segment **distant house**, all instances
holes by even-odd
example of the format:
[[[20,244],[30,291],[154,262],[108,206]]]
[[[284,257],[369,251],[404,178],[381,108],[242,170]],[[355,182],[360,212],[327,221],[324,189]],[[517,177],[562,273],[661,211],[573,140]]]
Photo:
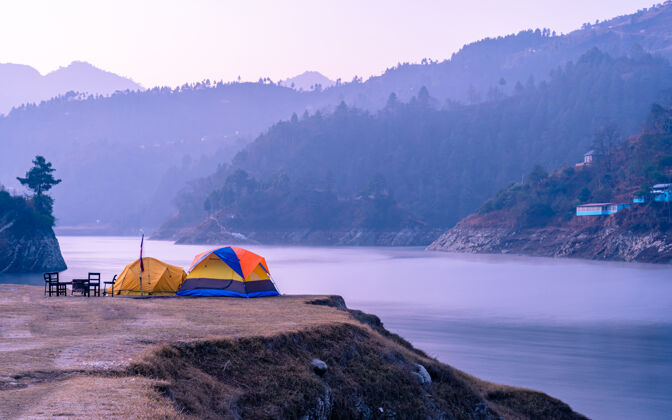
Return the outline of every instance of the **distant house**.
[[[667,183],[665,184],[657,184],[652,186],[651,190],[651,194],[654,201],[659,202],[672,202],[672,184]]]
[[[672,202],[672,183],[662,183],[660,184],[656,184],[651,187],[649,193],[650,199],[656,202]],[[646,197],[636,196],[633,199],[633,203],[646,203]]]
[[[616,213],[621,210],[625,208],[629,208],[630,204],[602,203],[591,203],[587,204],[580,205],[576,207],[576,216],[587,216],[608,215]]]
[[[589,166],[593,163],[595,154],[595,150],[591,150],[587,152],[586,152],[583,157],[583,162],[577,163],[574,167],[580,168],[585,166]]]

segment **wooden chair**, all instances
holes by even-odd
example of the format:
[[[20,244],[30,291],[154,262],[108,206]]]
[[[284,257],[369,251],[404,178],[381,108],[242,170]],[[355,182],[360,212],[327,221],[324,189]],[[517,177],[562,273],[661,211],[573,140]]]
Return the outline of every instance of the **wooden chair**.
[[[111,288],[111,295],[114,296],[114,285],[116,281],[117,277],[116,273],[111,281],[107,281],[103,283],[104,285],[103,297],[104,295],[105,297],[108,293],[107,290],[110,286]]]
[[[88,273],[88,281],[90,289],[93,289],[94,296],[100,296],[101,278],[101,277],[100,273],[90,273],[92,272]]]
[[[49,273],[44,273],[43,276],[45,283],[44,295],[51,296],[55,293],[57,297],[61,295],[67,296],[67,291],[66,284],[59,282],[59,272],[51,272]]]

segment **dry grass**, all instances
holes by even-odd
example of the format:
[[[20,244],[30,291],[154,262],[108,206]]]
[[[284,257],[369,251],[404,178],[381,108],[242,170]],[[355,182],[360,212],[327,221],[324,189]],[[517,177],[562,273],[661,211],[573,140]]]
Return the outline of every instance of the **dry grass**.
[[[30,407],[40,403],[44,392],[34,393],[33,387],[46,384],[65,383],[68,378],[85,373],[105,374],[124,369],[152,345],[159,343],[187,342],[217,337],[267,336],[334,322],[353,322],[346,313],[333,308],[303,304],[309,298],[299,296],[266,298],[250,300],[242,299],[201,298],[197,299],[175,298],[138,299],[114,297],[97,298],[67,297],[43,297],[42,288],[35,286],[0,285],[0,418],[4,419],[32,411]],[[68,412],[69,400],[78,397],[74,394],[69,398],[63,398],[63,412]]]
[[[81,376],[57,382],[49,382],[21,389],[3,391],[4,406],[9,401],[16,403],[25,401],[28,396],[33,400],[31,404],[15,406],[13,410],[3,412],[3,418],[17,417],[26,418],[51,418],[55,417],[109,419],[178,419],[182,418],[173,405],[166,403],[166,399],[157,389],[160,385],[155,381],[144,378],[112,378],[89,376]]]
[[[462,418],[578,418],[568,406],[541,393],[496,385],[481,381],[427,357],[400,337],[386,331],[377,317],[345,309],[339,297],[289,296],[261,299],[200,298],[159,298],[155,299],[58,297],[44,298],[40,287],[0,285],[0,418],[52,418],[57,415],[73,418],[292,418],[300,416],[342,418],[399,416]],[[419,384],[413,373],[418,362],[425,366],[434,380],[428,389]],[[310,369],[310,359],[319,358],[328,363],[329,371],[321,378]]]

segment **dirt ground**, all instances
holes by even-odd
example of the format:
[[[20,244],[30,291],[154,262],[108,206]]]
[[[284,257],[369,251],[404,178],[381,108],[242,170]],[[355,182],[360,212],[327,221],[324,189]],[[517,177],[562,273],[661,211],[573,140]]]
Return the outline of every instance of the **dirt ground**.
[[[179,417],[172,407],[162,404],[154,383],[150,379],[121,377],[114,374],[142,356],[143,351],[154,344],[191,341],[207,338],[226,337],[265,336],[328,324],[353,322],[346,312],[327,306],[307,305],[307,301],[320,298],[316,296],[287,296],[253,299],[168,297],[145,299],[114,297],[44,297],[41,286],[0,285],[0,418],[134,418],[133,406],[143,405],[145,415],[150,411],[157,418]]]

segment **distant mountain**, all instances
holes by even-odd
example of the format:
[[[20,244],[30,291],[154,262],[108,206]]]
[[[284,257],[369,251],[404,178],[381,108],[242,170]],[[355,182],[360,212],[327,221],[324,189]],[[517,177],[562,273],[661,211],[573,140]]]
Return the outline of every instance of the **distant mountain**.
[[[358,84],[345,84],[339,90],[340,97],[350,104],[367,109],[377,109],[383,106],[390,92],[395,92],[400,100],[407,101],[416,94],[420,86],[426,86],[440,102],[453,101],[470,104],[488,101],[501,95],[513,92],[517,82],[524,83],[529,80],[539,81],[548,79],[550,72],[568,61],[576,59],[594,46],[615,57],[636,54],[642,51],[660,55],[672,61],[672,1],[667,3],[599,23],[595,25],[587,23],[581,28],[566,34],[557,34],[549,29],[524,30],[516,34],[485,39],[466,45],[447,60],[437,62],[429,60],[418,64],[400,63],[380,75]]]
[[[0,121],[0,182],[10,188],[18,187],[15,178],[36,154],[44,155],[58,167],[64,186],[54,193],[57,204],[55,211],[59,227],[79,225],[77,232],[137,232],[139,228],[157,226],[174,212],[172,205],[176,193],[188,180],[205,176],[215,171],[220,164],[225,164],[250,140],[262,130],[279,120],[289,118],[293,112],[316,111],[325,103],[319,92],[299,92],[292,89],[264,83],[246,83],[216,84],[200,83],[175,89],[158,88],[142,91],[121,92],[107,97],[98,97],[69,93],[40,104],[15,108]]]
[[[14,107],[27,103],[36,103],[72,91],[83,93],[108,95],[117,91],[142,89],[140,85],[127,78],[97,68],[86,62],[75,61],[66,67],[62,67],[43,76],[35,69],[29,66],[9,63],[0,64],[0,113],[6,113]]]
[[[325,89],[336,84],[336,83],[320,73],[316,71],[307,71],[294,77],[286,79],[281,82],[282,86],[290,87],[297,90],[311,90],[319,88],[320,89]]]

